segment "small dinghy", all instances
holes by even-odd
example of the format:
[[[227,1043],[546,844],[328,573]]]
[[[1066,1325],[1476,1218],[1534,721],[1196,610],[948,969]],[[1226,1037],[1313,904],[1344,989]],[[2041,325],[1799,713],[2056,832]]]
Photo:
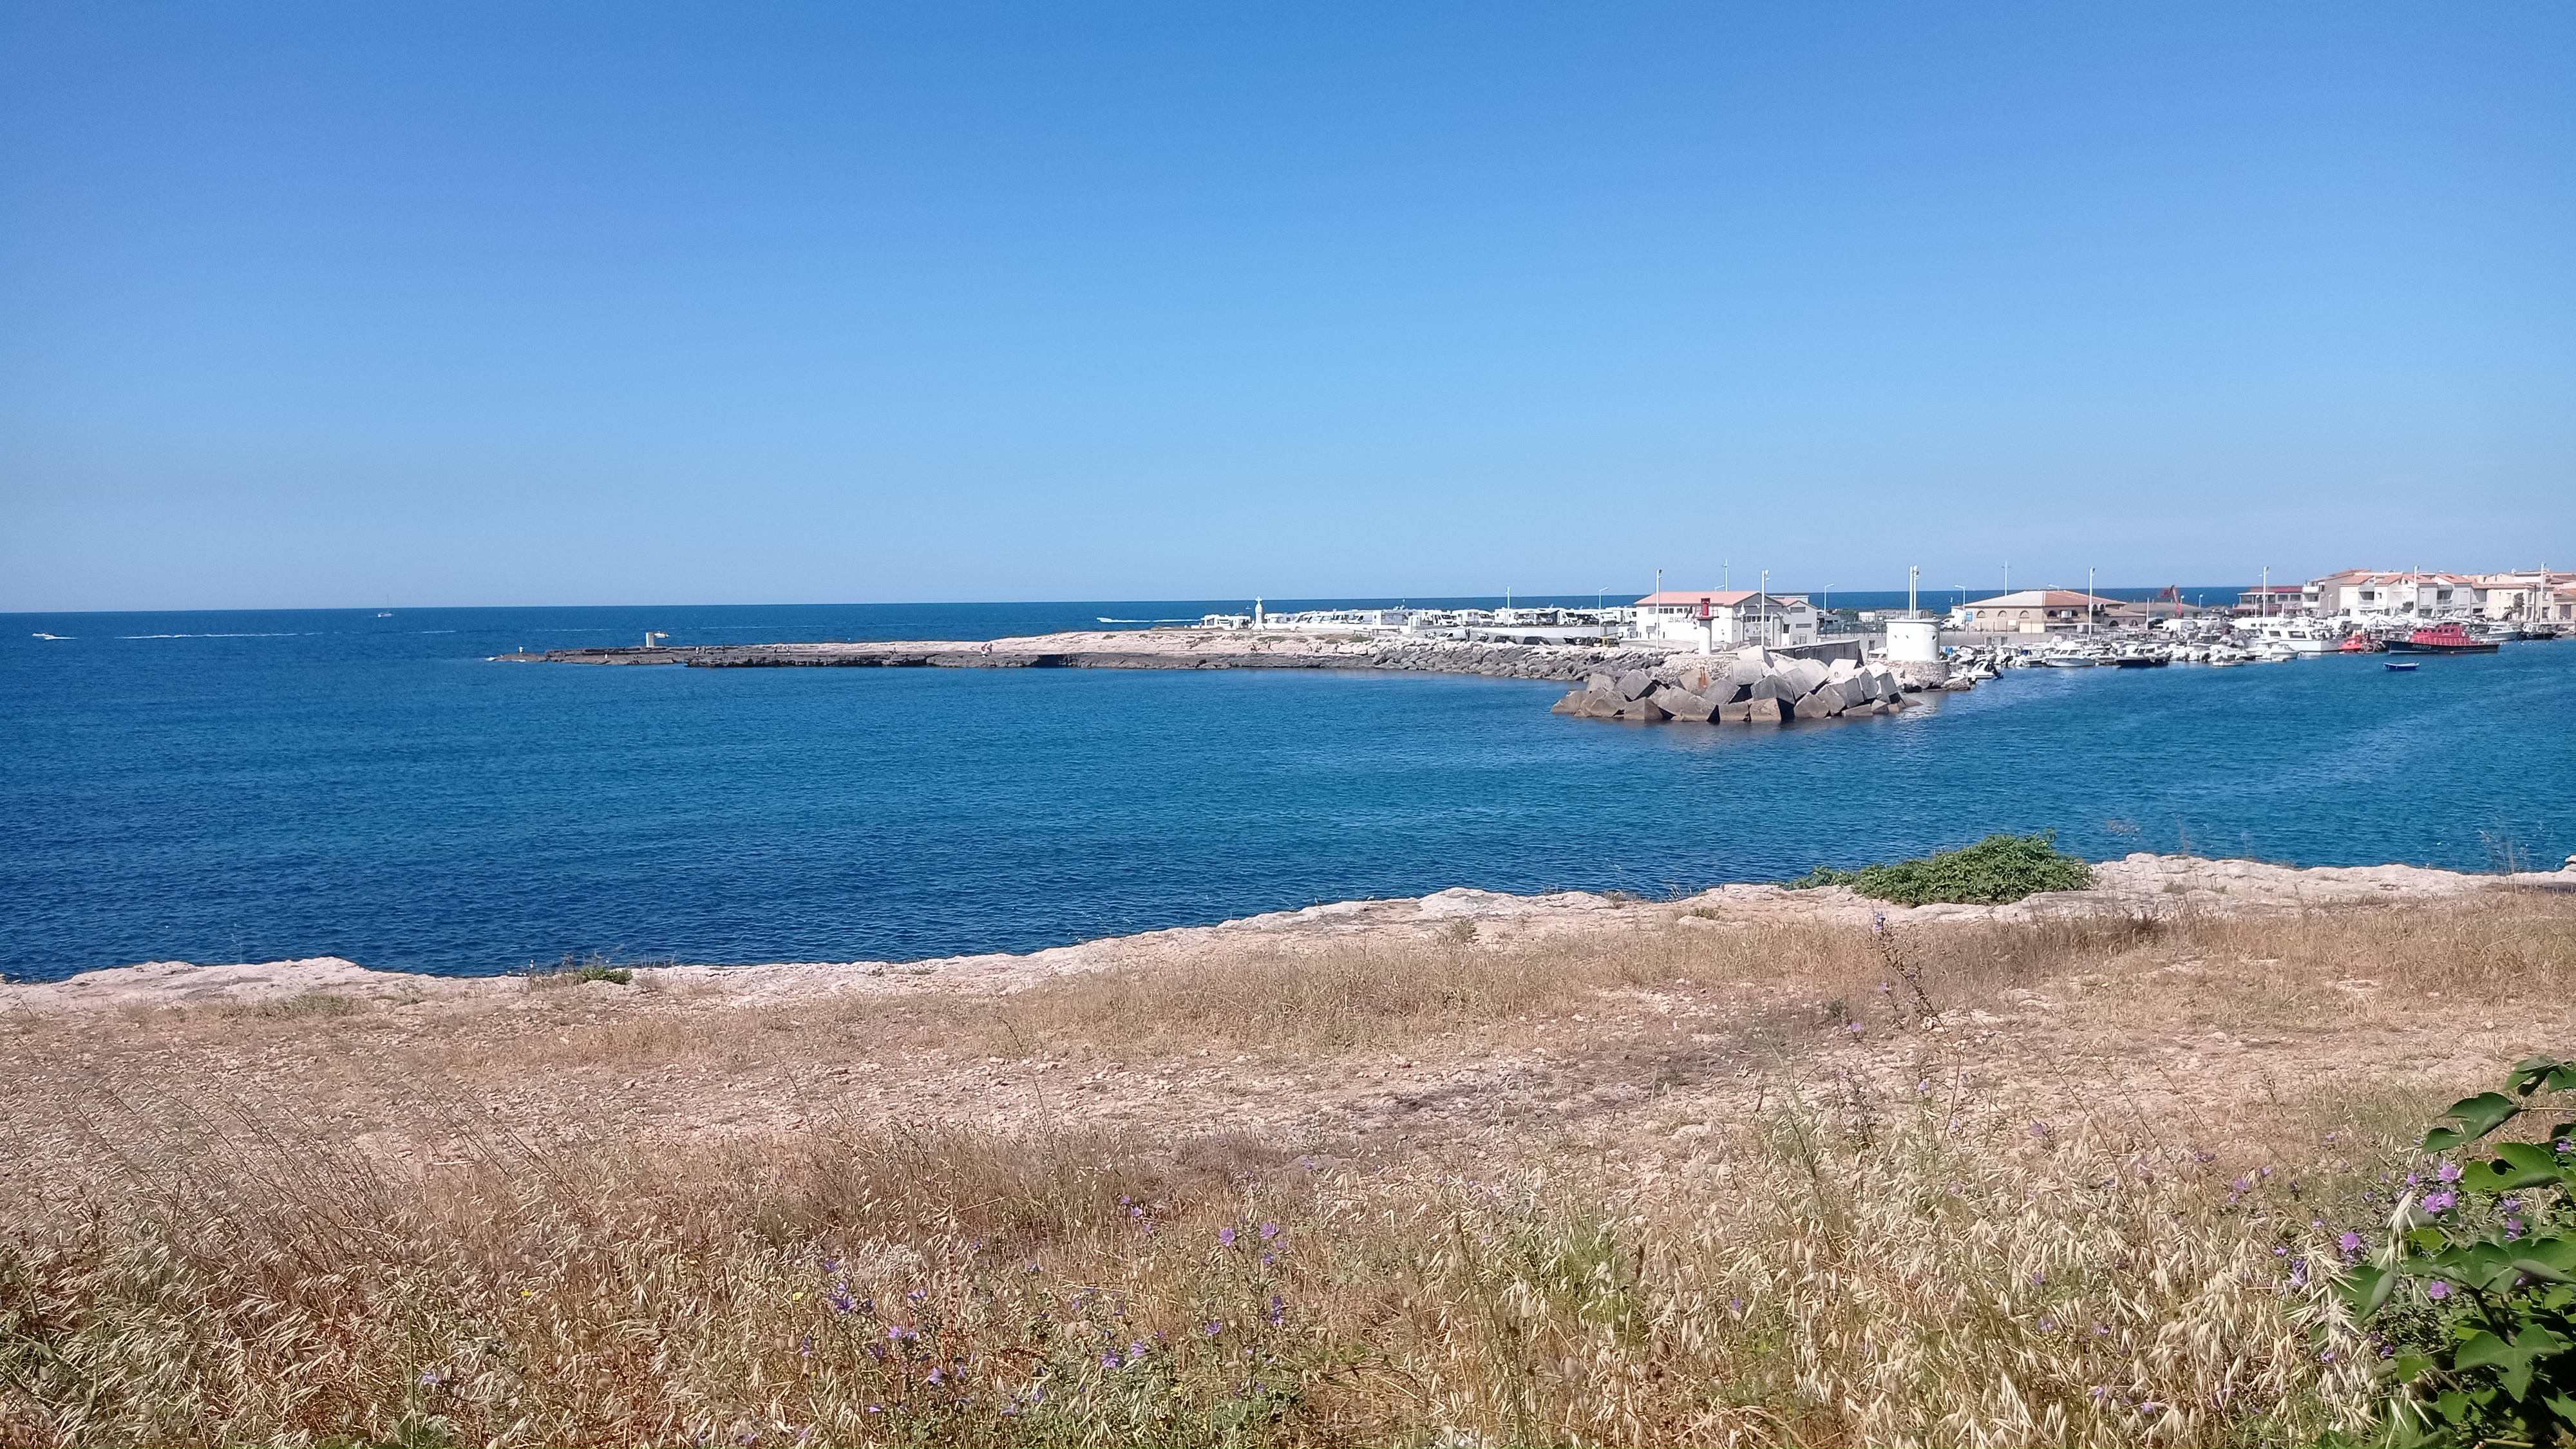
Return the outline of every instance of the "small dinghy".
[[[2384,668],[2393,672],[2411,672],[2420,668],[2420,664],[2413,662],[2384,661]]]

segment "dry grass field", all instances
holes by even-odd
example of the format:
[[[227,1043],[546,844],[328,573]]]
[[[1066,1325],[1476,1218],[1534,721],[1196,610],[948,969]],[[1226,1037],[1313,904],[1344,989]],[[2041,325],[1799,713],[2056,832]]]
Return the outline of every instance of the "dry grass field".
[[[1053,977],[1007,992],[909,990],[744,999],[682,972],[440,995],[374,988],[181,1007],[10,1012],[0,1030],[0,1444],[429,1443],[2289,1443],[2364,1431],[2382,1390],[2372,1350],[2328,1293],[2339,1231],[2375,1220],[2425,1118],[2518,1055],[2576,1046],[2576,897],[2499,890],[2459,900],[2278,913],[1867,925],[1719,919],[1645,901],[1606,911],[1601,929],[1504,939],[1474,923],[1293,952],[1252,940],[1163,963]]]

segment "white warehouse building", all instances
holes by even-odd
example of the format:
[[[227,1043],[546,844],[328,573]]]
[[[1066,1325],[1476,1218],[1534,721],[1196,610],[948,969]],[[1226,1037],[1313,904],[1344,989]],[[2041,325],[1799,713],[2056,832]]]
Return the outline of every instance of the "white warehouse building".
[[[1758,591],[1714,590],[1665,590],[1639,599],[1635,607],[1636,636],[1640,639],[1698,644],[1707,649],[1748,646],[1785,647],[1817,642],[1817,614],[1806,595],[1773,595]]]

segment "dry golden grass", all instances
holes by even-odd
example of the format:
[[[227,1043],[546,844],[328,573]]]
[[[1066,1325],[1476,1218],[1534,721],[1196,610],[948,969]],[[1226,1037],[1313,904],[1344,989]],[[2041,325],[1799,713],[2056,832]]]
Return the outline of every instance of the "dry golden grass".
[[[593,985],[471,1002],[148,1013],[0,1024],[15,1071],[0,1087],[0,1443],[1538,1443],[2302,1443],[2362,1425],[2378,1391],[2324,1290],[2325,1241],[2431,1106],[2524,1049],[2569,1043],[2576,1012],[2576,908],[2552,896],[2476,902],[2276,918],[1941,927],[1890,943],[1860,929],[1678,925],[1503,943],[1450,936],[1064,978],[1006,997],[876,994],[734,1008],[718,997]],[[1911,970],[1938,1015],[1909,1007]]]

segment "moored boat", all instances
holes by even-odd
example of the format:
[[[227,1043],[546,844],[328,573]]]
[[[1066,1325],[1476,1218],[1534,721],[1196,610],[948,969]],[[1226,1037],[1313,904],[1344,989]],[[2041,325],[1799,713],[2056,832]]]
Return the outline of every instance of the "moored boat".
[[[2404,636],[2388,639],[2385,648],[2392,653],[2449,654],[2494,653],[2501,647],[2495,641],[2474,636],[2458,623],[2445,623],[2415,630]]]

